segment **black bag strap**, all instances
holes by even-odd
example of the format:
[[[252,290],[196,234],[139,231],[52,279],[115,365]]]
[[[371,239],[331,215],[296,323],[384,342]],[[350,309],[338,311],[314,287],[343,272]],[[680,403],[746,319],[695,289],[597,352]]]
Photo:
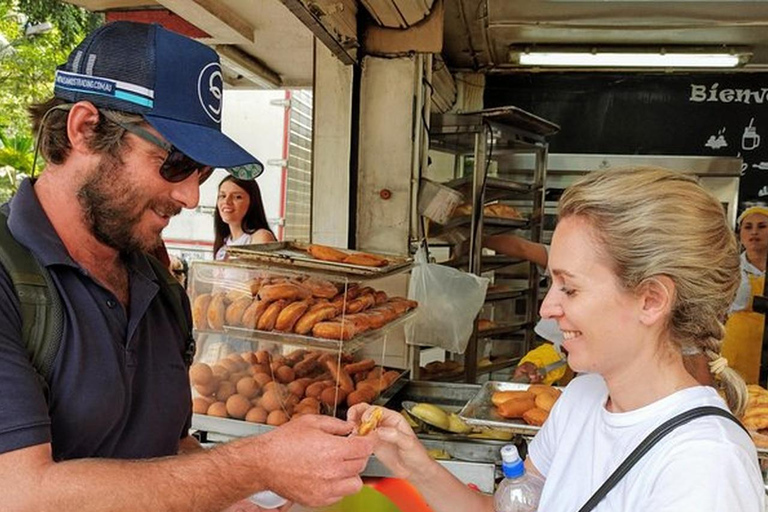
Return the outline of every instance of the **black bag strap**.
[[[603,484],[579,510],[579,512],[588,512],[594,509],[607,494],[651,448],[674,429],[697,418],[705,416],[720,416],[731,420],[738,425],[749,435],[746,429],[737,418],[727,411],[721,408],[713,406],[701,406],[684,412],[668,420],[658,427],[645,438],[608,478]]]
[[[184,309],[182,296],[186,294],[185,290],[179,282],[163,264],[156,258],[148,254],[146,256],[159,280],[160,294],[171,306],[185,337],[185,351],[184,358],[188,368],[192,364],[196,349],[196,344],[191,327]]]

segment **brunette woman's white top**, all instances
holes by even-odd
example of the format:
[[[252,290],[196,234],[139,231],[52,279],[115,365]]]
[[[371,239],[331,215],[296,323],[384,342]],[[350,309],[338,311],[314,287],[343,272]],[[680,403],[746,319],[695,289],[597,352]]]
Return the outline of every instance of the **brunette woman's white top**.
[[[243,233],[241,236],[234,240],[231,239],[231,236],[227,236],[224,241],[224,244],[220,247],[215,256],[215,260],[224,260],[226,255],[226,248],[230,246],[235,246],[250,245],[252,238],[252,233]]]
[[[645,437],[663,422],[684,411],[703,405],[727,408],[713,387],[700,386],[684,389],[640,409],[623,413],[610,413],[605,407],[609,391],[601,375],[586,374],[573,379],[554,406],[548,419],[529,447],[529,455],[534,465],[547,478],[538,510],[549,512],[574,512],[580,508]],[[652,448],[606,496],[594,511],[671,512],[765,512],[765,490],[754,444],[746,433],[730,419],[708,415],[678,427]]]

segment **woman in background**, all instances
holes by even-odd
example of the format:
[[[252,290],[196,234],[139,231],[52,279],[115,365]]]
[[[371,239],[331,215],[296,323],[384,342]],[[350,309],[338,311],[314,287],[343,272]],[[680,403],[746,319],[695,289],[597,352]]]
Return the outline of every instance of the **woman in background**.
[[[215,231],[214,250],[215,260],[223,260],[226,256],[226,247],[231,246],[265,243],[277,241],[268,224],[265,213],[258,184],[253,180],[240,180],[230,175],[223,179],[219,185],[216,211],[214,215],[214,227]]]
[[[741,255],[741,283],[734,301],[730,309],[730,315],[726,324],[726,337],[723,344],[723,356],[727,358],[731,367],[737,370],[748,384],[757,384],[759,380],[764,324],[764,315],[754,312],[752,308],[752,300],[755,295],[762,295],[765,282],[766,258],[768,251],[768,207],[755,206],[746,209],[738,218],[739,237],[744,250]]]

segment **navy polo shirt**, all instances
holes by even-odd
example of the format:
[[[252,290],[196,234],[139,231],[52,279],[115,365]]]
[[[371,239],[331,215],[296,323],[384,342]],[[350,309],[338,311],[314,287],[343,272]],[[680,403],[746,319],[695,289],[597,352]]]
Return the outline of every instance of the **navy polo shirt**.
[[[0,420],[0,453],[51,442],[55,461],[89,457],[120,458],[147,458],[177,454],[180,438],[187,436],[191,418],[191,396],[184,356],[186,338],[172,310],[159,293],[159,279],[143,254],[127,255],[130,289],[130,306],[128,314],[114,294],[96,282],[71,258],[40,205],[30,181],[26,179],[10,203],[9,228],[14,237],[31,251],[42,265],[48,269],[61,297],[64,313],[62,341],[49,382],[50,395],[48,404],[23,346],[19,303],[7,272],[0,266]],[[189,303],[184,299],[190,325]]]

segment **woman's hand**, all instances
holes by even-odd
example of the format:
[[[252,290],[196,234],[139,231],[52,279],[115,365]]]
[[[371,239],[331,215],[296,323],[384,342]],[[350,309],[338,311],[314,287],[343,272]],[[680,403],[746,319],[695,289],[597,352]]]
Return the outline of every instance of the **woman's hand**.
[[[376,436],[376,444],[374,448],[374,454],[392,472],[395,477],[408,479],[417,472],[423,472],[427,464],[436,464],[429,456],[411,428],[400,413],[384,408],[380,408],[383,414],[377,428],[367,435]],[[362,403],[351,407],[348,412],[348,420],[358,426],[368,418],[375,407]]]

